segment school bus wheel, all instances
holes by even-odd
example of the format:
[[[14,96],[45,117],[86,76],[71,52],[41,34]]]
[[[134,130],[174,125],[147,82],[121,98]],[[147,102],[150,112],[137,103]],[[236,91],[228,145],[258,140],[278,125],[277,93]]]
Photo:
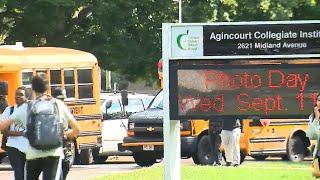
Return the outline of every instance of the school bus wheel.
[[[92,150],[92,154],[94,163],[98,164],[102,164],[105,163],[105,162],[108,158],[108,156],[103,155],[99,155],[100,148],[95,148]]]
[[[92,149],[82,149],[79,156],[80,158],[80,164],[85,165],[87,165],[92,164],[93,160],[92,151]]]
[[[291,137],[288,141],[287,147],[288,146],[287,150],[287,154],[290,161],[297,162],[303,161],[303,160],[306,155],[307,151],[307,147],[305,145],[301,136],[296,135],[296,136]]]
[[[211,151],[209,138],[208,135],[203,135],[200,139],[198,143],[197,151],[196,155],[198,156],[195,159],[197,160],[196,164],[205,165],[209,165],[213,163],[213,156]]]

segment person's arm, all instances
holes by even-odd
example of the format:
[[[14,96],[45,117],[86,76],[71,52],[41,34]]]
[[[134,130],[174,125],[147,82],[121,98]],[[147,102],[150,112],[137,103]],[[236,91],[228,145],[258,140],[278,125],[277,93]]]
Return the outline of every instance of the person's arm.
[[[64,135],[68,138],[66,139],[73,139],[77,137],[78,137],[78,136],[80,132],[80,128],[78,124],[75,120],[70,120],[68,123],[69,127],[71,128],[66,131],[65,131]]]
[[[65,135],[67,139],[72,139],[76,138],[79,134],[80,132],[80,128],[77,122],[74,117],[70,111],[67,107],[68,106],[64,105],[64,113],[68,122],[68,126],[71,128],[69,129],[64,132],[64,137]]]
[[[0,131],[3,131],[10,127],[10,126],[13,122],[13,120],[11,119],[8,119],[0,121]]]

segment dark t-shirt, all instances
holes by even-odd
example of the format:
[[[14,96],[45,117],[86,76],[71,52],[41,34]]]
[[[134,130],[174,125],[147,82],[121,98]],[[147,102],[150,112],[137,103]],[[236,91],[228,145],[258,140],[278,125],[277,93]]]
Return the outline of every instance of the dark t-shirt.
[[[223,119],[222,126],[222,130],[227,130],[231,131],[236,128],[240,128],[241,126],[240,120],[238,119],[225,119],[224,121]]]
[[[220,133],[222,128],[222,120],[218,119],[210,119],[209,122],[209,128],[212,132],[216,133]]]

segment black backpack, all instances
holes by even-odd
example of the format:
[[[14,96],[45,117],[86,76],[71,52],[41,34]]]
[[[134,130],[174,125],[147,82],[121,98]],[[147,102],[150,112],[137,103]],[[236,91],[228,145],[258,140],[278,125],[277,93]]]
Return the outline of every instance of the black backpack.
[[[3,133],[2,136],[1,148],[5,150],[6,150],[7,146],[6,145],[8,139],[8,135]],[[11,106],[10,109],[10,116],[12,114],[14,110],[14,106]],[[10,129],[10,125],[9,127],[3,132],[9,131]]]
[[[28,105],[27,127],[26,136],[29,141],[30,145],[35,148],[41,150],[47,150],[62,147],[63,139],[63,126],[60,121],[59,112],[56,100],[52,98],[48,100],[39,99],[29,102]]]

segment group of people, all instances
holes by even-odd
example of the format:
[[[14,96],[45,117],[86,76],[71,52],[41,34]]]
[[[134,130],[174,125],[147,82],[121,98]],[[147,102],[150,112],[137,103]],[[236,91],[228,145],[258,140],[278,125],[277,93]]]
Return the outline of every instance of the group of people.
[[[79,135],[79,127],[73,115],[63,101],[65,97],[65,92],[60,88],[55,89],[52,93],[52,97],[46,93],[49,87],[49,83],[45,73],[41,73],[32,77],[32,89],[35,95],[35,100],[29,100],[32,94],[24,87],[19,87],[15,92],[15,98],[16,106],[8,106],[3,112],[0,118],[0,130],[7,138],[6,147],[5,149],[9,157],[10,163],[14,171],[15,180],[35,180],[39,178],[41,171],[43,175],[43,180],[61,180],[66,178],[69,168],[67,160],[69,159],[65,157],[64,149],[62,145],[58,147],[46,149],[39,149],[33,146],[32,143],[27,135],[30,121],[31,108],[35,101],[52,101],[55,103],[57,111],[57,118],[63,129],[63,133],[61,133],[61,139],[67,139],[71,140],[75,138]]]
[[[222,155],[220,148],[221,144],[223,145],[225,154],[226,162],[225,166],[232,166],[236,167],[240,165],[240,144],[241,124],[239,119],[217,120],[213,120],[213,119],[209,121],[209,132],[210,146],[212,151],[213,159],[213,165],[221,165]]]

